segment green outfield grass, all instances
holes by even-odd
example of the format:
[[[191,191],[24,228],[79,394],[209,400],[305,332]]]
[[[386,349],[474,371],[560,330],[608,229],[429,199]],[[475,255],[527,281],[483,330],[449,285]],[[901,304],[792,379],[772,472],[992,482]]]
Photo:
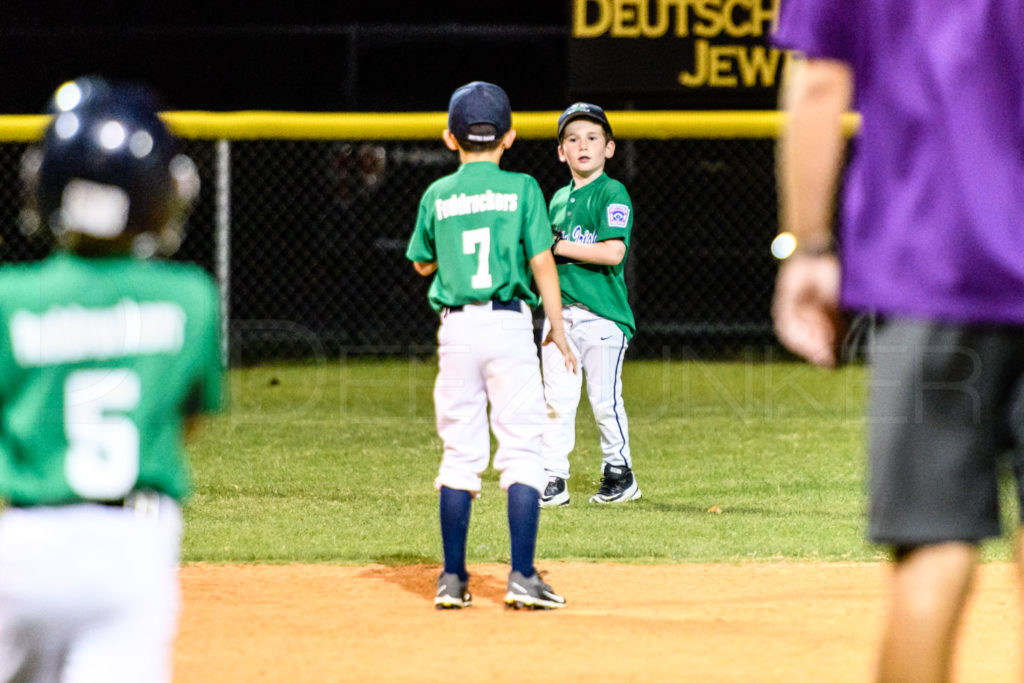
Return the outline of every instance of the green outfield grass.
[[[622,506],[600,507],[586,503],[599,484],[600,452],[597,433],[585,398],[581,402],[569,508],[541,511],[538,558],[636,562],[706,562],[785,559],[872,560],[884,557],[883,550],[865,542],[864,398],[869,375],[859,366],[831,373],[801,364],[753,360],[722,363],[627,361],[623,374],[624,398],[629,414],[634,466],[644,499]],[[432,485],[442,449],[436,434],[431,393],[436,370],[433,358],[403,360],[363,360],[240,369],[230,372],[230,410],[208,423],[191,447],[197,490],[186,510],[185,561],[221,562],[440,563],[441,555],[436,493]],[[504,495],[489,469],[481,498],[474,504],[468,547],[468,562],[506,561],[509,555]],[[1009,544],[1004,539],[985,546],[986,559],[1009,559]],[[1007,520],[1017,511],[1006,505]]]

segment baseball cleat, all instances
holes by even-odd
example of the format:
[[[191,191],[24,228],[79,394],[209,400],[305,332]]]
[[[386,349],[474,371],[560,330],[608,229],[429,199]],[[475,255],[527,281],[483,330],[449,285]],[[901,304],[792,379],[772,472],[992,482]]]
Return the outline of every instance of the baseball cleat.
[[[642,494],[630,468],[623,466],[605,466],[599,490],[590,498],[588,502],[601,504],[620,503],[640,499]]]
[[[471,606],[472,596],[467,590],[468,580],[461,580],[456,573],[442,573],[437,580],[437,591],[434,601],[436,609],[460,609]]]
[[[539,503],[541,507],[547,507],[568,506],[570,499],[570,495],[567,489],[566,480],[559,477],[554,477],[548,481],[547,485],[540,499]]]
[[[566,602],[563,597],[554,592],[552,588],[541,580],[539,573],[535,572],[528,578],[518,571],[512,571],[509,576],[507,593],[505,599],[506,608],[520,609],[524,607],[530,609],[557,609],[565,606]]]

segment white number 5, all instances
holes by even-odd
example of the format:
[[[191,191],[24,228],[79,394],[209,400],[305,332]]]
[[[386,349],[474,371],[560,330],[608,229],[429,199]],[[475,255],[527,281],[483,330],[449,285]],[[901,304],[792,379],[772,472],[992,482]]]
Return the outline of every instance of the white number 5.
[[[475,289],[483,289],[492,287],[492,277],[489,270],[490,231],[487,227],[463,231],[463,254],[477,253],[477,272],[471,277],[471,286]],[[479,244],[479,250],[476,249]]]
[[[125,415],[116,413],[130,411],[138,405],[141,395],[140,379],[135,372],[127,369],[105,369],[101,370],[81,370],[70,373],[64,385],[64,418],[66,435],[69,444],[65,462],[65,474],[69,485],[76,494],[87,499],[117,499],[125,496],[135,485],[139,469],[139,434],[136,425]]]

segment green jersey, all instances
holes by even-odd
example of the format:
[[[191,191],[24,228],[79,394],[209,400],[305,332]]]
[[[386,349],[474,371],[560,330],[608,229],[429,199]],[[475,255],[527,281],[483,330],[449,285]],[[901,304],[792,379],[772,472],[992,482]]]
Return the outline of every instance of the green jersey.
[[[626,246],[626,255],[618,265],[611,266],[576,262],[558,264],[563,305],[581,304],[596,314],[616,323],[629,340],[636,331],[634,316],[628,303],[624,272],[633,222],[632,204],[628,192],[622,183],[603,175],[576,190],[573,183],[558,190],[552,198],[549,207],[550,222],[566,241],[589,244],[611,239],[622,239]]]
[[[220,409],[222,386],[219,335],[219,303],[213,279],[198,267],[164,262],[145,262],[128,257],[84,258],[60,251],[40,263],[5,266],[0,274],[0,496],[17,505],[61,504],[83,500],[118,500],[133,490],[154,490],[180,500],[190,492],[190,475],[184,454],[183,421],[188,415]]]
[[[542,192],[535,179],[526,174],[503,171],[495,162],[464,162],[457,172],[439,179],[428,187],[421,199],[415,227],[405,255],[411,261],[425,263],[437,262],[438,268],[428,292],[429,303],[437,312],[447,306],[457,306],[481,301],[522,299],[531,307],[537,306],[538,298],[531,288],[529,259],[551,247],[552,235]]]

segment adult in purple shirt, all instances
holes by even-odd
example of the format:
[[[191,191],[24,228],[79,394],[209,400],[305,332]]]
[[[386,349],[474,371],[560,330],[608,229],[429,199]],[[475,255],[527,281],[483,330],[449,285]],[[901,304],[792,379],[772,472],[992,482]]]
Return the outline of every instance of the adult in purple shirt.
[[[1024,4],[1019,0],[962,0],[952,4],[927,0],[782,0],[774,41],[804,54],[790,63],[781,101],[789,116],[779,147],[780,223],[793,251],[780,265],[773,307],[777,336],[789,349],[819,365],[834,366],[843,310],[874,312],[881,320],[869,347],[873,378],[870,400],[870,538],[894,549],[891,602],[878,665],[878,680],[941,681],[949,678],[955,638],[983,539],[999,534],[998,476],[1009,451],[1024,452],[1024,40]],[[839,256],[834,255],[830,222],[845,146],[839,116],[852,106],[861,113],[862,125],[845,177]],[[1014,462],[1020,496],[1021,466]]]

